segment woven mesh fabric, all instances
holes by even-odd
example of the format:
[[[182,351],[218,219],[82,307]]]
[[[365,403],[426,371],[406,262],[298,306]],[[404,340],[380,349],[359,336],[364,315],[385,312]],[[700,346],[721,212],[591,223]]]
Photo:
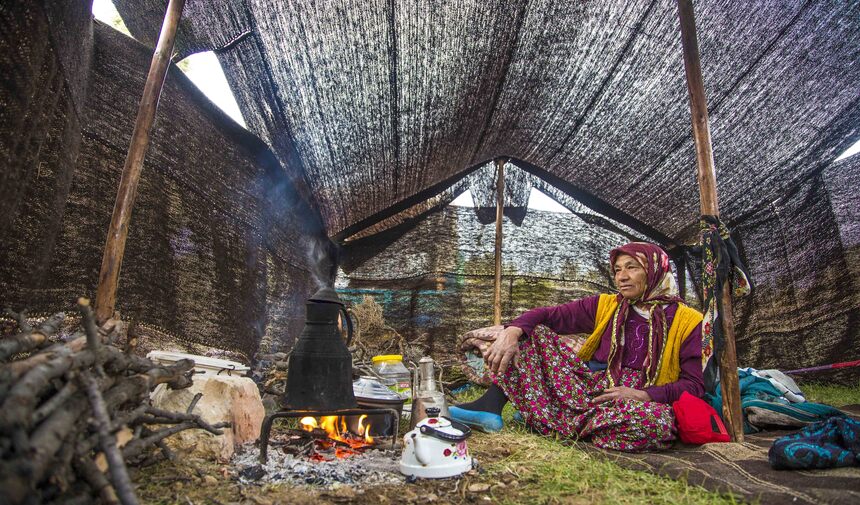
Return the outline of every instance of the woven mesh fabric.
[[[427,305],[452,283],[490,294],[491,223],[495,156],[509,156],[506,215],[523,229],[506,225],[510,294],[523,282],[523,294],[508,295],[506,313],[609,288],[563,277],[559,264],[582,272],[604,262],[609,243],[647,237],[669,246],[696,242],[699,199],[676,9],[671,1],[612,2],[500,1],[320,3],[308,0],[187,0],[177,44],[179,55],[215,49],[251,133],[238,129],[178,74],[169,75],[136,204],[120,285],[120,310],[192,341],[252,352],[258,346],[286,346],[302,322],[304,298],[331,273],[328,237],[356,237],[344,247],[343,264],[355,283],[390,283],[412,308],[394,311],[398,321],[431,331],[421,314],[436,314],[440,336],[487,320],[491,301],[476,295],[460,297],[473,305]],[[858,357],[858,306],[858,160],[832,160],[860,137],[860,2],[758,2],[697,1],[697,23],[716,163],[721,216],[734,231],[758,291],[736,309],[740,363],[755,366],[808,366]],[[105,231],[151,51],[164,14],[164,0],[116,0],[123,19],[144,47],[90,21],[87,2],[9,1],[0,8],[0,104],[0,285],[3,304],[51,311],[94,289]],[[549,194],[576,213],[561,220],[523,213],[532,186]],[[468,187],[480,208],[454,219],[444,205]],[[571,221],[599,239],[579,239]],[[450,258],[471,258],[467,271]]]
[[[117,295],[117,308],[125,318],[141,323],[138,331],[253,355],[261,344],[267,348],[287,347],[304,324],[304,300],[330,275],[323,267],[332,254],[318,214],[303,201],[268,148],[221,113],[176,69],[171,67],[160,102],[135,203]],[[78,296],[94,296],[107,228],[151,54],[149,49],[106,26],[92,22],[86,5],[83,16],[68,14],[66,3],[20,4],[3,19],[4,33],[17,41],[4,40],[3,47],[18,47],[19,53],[4,51],[3,73],[16,81],[2,87],[3,101],[10,104],[0,124],[0,151],[4,158],[2,189],[4,207],[0,224],[0,287],[3,306],[29,310],[31,314],[69,308]],[[65,53],[76,54],[72,48],[57,49],[58,40],[76,47],[90,67],[66,66]],[[65,30],[53,26],[54,19],[76,24]]]
[[[359,304],[365,295],[370,295],[381,305],[387,321],[407,338],[430,337],[426,340],[438,354],[451,352],[458,336],[470,330],[492,324],[493,304],[495,223],[482,224],[473,208],[450,206],[430,214],[407,232],[385,234],[346,245],[343,252],[343,269],[337,283],[342,297]],[[533,307],[563,303],[572,299],[613,290],[607,259],[610,249],[628,242],[628,238],[582,219],[578,215],[530,210],[519,227],[507,218],[503,221],[504,244],[503,249],[502,305],[503,320],[508,320]]]
[[[282,162],[299,155],[307,181],[320,205],[329,235],[334,235],[463,170],[503,154],[523,160],[589,192],[674,239],[688,242],[696,237],[699,208],[687,95],[675,3],[650,0],[626,2],[493,1],[417,2],[332,2],[264,0],[217,1],[188,0],[180,40],[183,51],[220,48],[218,54],[250,129],[271,145]],[[757,3],[736,0],[696,2],[696,16],[723,214],[732,219],[755,209],[761,201],[774,199],[860,138],[858,110],[860,2],[837,3],[800,1]],[[117,0],[117,5],[133,34],[153,41],[161,21],[162,0]]]

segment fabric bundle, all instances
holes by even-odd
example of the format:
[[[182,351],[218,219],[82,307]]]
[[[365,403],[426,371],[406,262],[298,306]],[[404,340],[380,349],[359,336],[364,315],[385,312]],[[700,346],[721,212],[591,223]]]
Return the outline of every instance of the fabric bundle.
[[[860,465],[860,421],[846,417],[836,417],[809,425],[797,433],[777,439],[768,452],[769,463],[775,469],[822,469]]]
[[[744,433],[753,433],[772,428],[798,428],[834,417],[844,417],[845,413],[831,406],[810,402],[792,402],[767,378],[757,376],[746,369],[738,369],[742,413],[744,424]],[[706,394],[706,398],[718,412],[722,412],[722,395],[721,388],[719,384],[713,394]]]
[[[702,215],[700,223],[701,231],[700,240],[703,266],[702,277],[702,285],[705,311],[702,330],[703,377],[706,392],[715,392],[719,382],[719,369],[717,360],[712,358],[720,349],[723,344],[723,339],[721,315],[723,311],[722,288],[724,282],[731,282],[732,297],[739,298],[749,295],[752,289],[747,270],[740,258],[738,249],[731,237],[730,232],[716,216]]]

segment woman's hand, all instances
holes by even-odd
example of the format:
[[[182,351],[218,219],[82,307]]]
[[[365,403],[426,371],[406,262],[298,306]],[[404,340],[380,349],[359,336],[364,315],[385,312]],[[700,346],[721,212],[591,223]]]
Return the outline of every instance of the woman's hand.
[[[501,331],[488,349],[484,357],[485,362],[491,371],[495,374],[503,374],[511,363],[517,357],[519,350],[518,346],[519,338],[523,333],[523,329],[511,326]]]
[[[652,401],[652,399],[646,391],[622,386],[617,387],[611,387],[604,390],[602,395],[598,396],[592,400],[596,403],[602,403],[613,400],[624,399],[631,399],[644,402],[647,401]]]

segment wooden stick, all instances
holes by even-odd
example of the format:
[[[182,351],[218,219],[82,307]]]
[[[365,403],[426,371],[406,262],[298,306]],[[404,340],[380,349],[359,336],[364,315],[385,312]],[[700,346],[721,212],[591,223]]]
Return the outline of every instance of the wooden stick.
[[[120,502],[124,505],[137,505],[138,501],[128,474],[124,458],[117,445],[116,437],[110,431],[111,421],[103,398],[96,381],[86,372],[82,377],[94,415],[99,436],[101,448],[107,459],[112,483]]]
[[[504,166],[507,160],[503,158],[497,158],[495,161],[497,168],[497,179],[496,183],[497,203],[495,229],[495,269],[494,292],[494,314],[493,325],[501,325],[501,287],[502,247],[502,226],[504,203]]]
[[[65,319],[65,314],[61,312],[53,315],[34,329],[24,320],[23,323],[19,320],[19,325],[22,329],[22,333],[0,340],[0,361],[4,361],[16,354],[30,351],[46,344],[49,338],[58,332]],[[16,316],[23,317],[23,311],[20,315],[16,313]]]
[[[11,308],[6,307],[4,310],[5,315],[9,316],[15,319],[19,326],[19,330],[22,332],[27,332],[32,331],[32,327],[27,320],[27,316],[26,311],[21,311],[20,313],[12,311]]]
[[[147,148],[150,134],[173,49],[175,37],[185,0],[170,0],[166,12],[159,39],[154,53],[139,107],[131,142],[123,170],[110,226],[108,231],[96,295],[96,316],[100,323],[107,321],[114,314],[117,286],[131,214]]]
[[[678,0],[679,14],[686,77],[690,99],[693,130],[696,148],[701,207],[701,215],[720,216],[716,191],[716,180],[711,138],[709,129],[707,105],[700,62],[692,0]],[[740,442],[744,440],[738,379],[734,329],[732,310],[731,291],[728,280],[719,288],[722,299],[722,311],[719,315],[722,325],[724,341],[717,356],[720,370],[720,376],[723,399],[723,418],[734,442]]]

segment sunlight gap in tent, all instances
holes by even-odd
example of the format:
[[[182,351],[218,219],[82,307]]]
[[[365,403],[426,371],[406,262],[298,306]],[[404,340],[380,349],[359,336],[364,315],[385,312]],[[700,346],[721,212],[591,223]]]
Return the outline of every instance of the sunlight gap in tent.
[[[542,192],[532,187],[528,202],[528,208],[530,209],[562,213],[571,213],[569,210]],[[474,202],[470,191],[467,190],[452,201],[450,205],[466,207],[475,207]]]
[[[838,157],[837,157],[835,161],[838,161],[843,159],[854,155],[860,152],[860,141],[855,143]]]
[[[176,64],[204,95],[237,123],[243,127],[247,128],[236,101],[227,81],[222,68],[213,52],[201,52],[187,57]],[[97,19],[125,34],[131,36],[119,13],[111,0],[93,0],[92,15]]]

